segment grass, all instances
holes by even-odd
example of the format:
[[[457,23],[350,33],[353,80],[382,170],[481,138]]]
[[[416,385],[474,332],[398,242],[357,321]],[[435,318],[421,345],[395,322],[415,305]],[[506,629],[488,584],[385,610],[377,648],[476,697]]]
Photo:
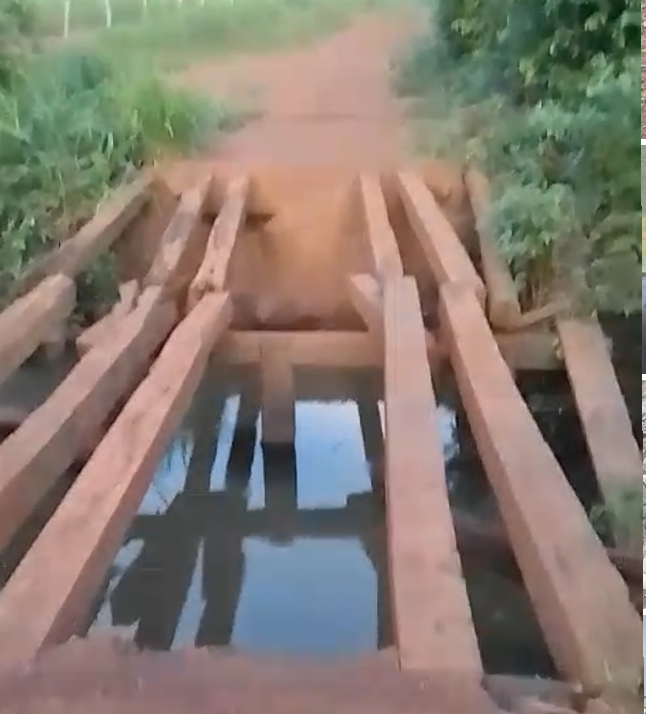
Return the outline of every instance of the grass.
[[[99,0],[72,0],[70,22],[70,40],[127,62],[160,64],[165,68],[178,68],[189,61],[231,53],[261,51],[302,43],[339,28],[354,14],[385,5],[395,0],[205,0],[203,5],[197,0],[187,0],[180,5],[174,0],[148,0],[147,12],[138,0],[112,0],[113,24],[109,30],[105,28],[104,4]],[[44,37],[61,37],[63,25],[63,3],[58,0],[37,0],[39,33]]]

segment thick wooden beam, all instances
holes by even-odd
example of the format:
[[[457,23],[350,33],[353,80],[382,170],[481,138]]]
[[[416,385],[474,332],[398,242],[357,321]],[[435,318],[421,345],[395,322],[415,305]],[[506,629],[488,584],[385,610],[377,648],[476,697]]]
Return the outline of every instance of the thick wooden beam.
[[[476,229],[478,234],[482,268],[487,294],[487,312],[490,323],[496,328],[511,329],[517,324],[521,316],[521,310],[516,286],[509,268],[497,248],[490,224],[490,192],[486,177],[478,171],[471,169],[465,173],[465,182],[474,216]]]
[[[247,208],[249,192],[249,178],[245,176],[233,179],[228,184],[223,204],[209,235],[205,254],[202,262],[189,288],[188,297],[188,307],[192,308],[206,292],[216,292],[224,290],[228,273],[229,265],[236,241],[244,225]]]
[[[142,281],[144,286],[163,286],[164,292],[175,298],[182,297],[182,293],[187,289],[195,274],[204,255],[205,243],[201,222],[202,216],[208,197],[212,181],[209,177],[183,193],[176,209],[162,237],[159,249],[149,271]]]
[[[230,319],[230,307],[227,294],[206,296],[174,331],[145,379],[132,396],[58,508],[0,595],[0,666],[28,661],[45,645],[58,643],[77,633],[83,623],[96,591],[119,546],[165,450],[186,411],[197,388],[214,344]]]
[[[362,174],[359,178],[360,192],[367,235],[372,257],[373,267],[377,276],[382,280],[388,277],[403,277],[404,271],[395,234],[390,224],[386,206],[378,175]]]
[[[445,285],[440,290],[440,314],[442,329],[448,342],[460,393],[482,461],[495,494],[525,583],[547,643],[561,673],[572,681],[580,682],[588,693],[598,692],[611,683],[635,676],[639,681],[642,665],[640,619],[631,604],[627,587],[609,561],[604,548],[552,452],[547,445],[521,396],[496,344],[481,306],[472,291],[463,287]]]
[[[386,464],[385,484],[388,530],[387,534],[396,639],[402,670],[443,670],[470,673],[479,685],[483,672],[465,584],[462,574],[448,498],[443,459],[436,417],[436,405],[426,350],[425,334],[416,285],[412,277],[386,282],[384,295]]]
[[[152,354],[171,330],[177,317],[173,305],[162,302],[159,288],[152,288],[143,296],[140,308],[130,316],[112,340],[102,348],[90,351],[74,368],[50,397],[25,420],[21,426],[0,445],[0,552],[47,492],[92,440],[119,400],[134,388],[145,372]]]
[[[249,365],[259,362],[261,346],[278,344],[289,352],[291,363],[296,366],[335,368],[352,368],[379,367],[383,365],[383,348],[371,332],[347,331],[229,331],[216,350],[216,355],[226,363],[233,365]],[[519,370],[562,369],[562,363],[556,353],[557,338],[551,333],[544,331],[526,331],[517,333],[500,333],[496,335],[500,350],[510,367]],[[445,349],[434,333],[427,333],[427,345],[437,345],[437,356],[444,355]]]
[[[428,266],[439,285],[447,283],[462,283],[469,286],[475,293],[483,305],[485,300],[485,287],[460,239],[431,192],[420,178],[413,173],[401,172],[397,176],[399,191],[410,224],[423,250]]]
[[[0,384],[10,377],[31,354],[35,352],[41,343],[49,337],[58,323],[70,314],[75,304],[76,293],[73,281],[62,275],[55,275],[43,282],[23,297],[16,300],[0,314]]]
[[[612,363],[605,337],[597,320],[560,319],[556,323],[562,354],[595,473],[602,493],[607,503],[611,504],[631,492],[639,492],[639,477],[642,472],[641,449],[633,435],[631,422]],[[618,545],[627,546],[621,533],[617,532]],[[631,543],[635,550],[640,550],[641,534],[638,542]]]
[[[112,245],[139,213],[150,197],[152,183],[160,180],[151,172],[147,172],[132,183],[122,186],[108,196],[98,208],[95,216],[72,237],[65,241],[57,248],[34,262],[19,279],[12,290],[12,294],[17,295],[31,289],[48,276],[60,273],[72,278],[89,267],[93,260]]]

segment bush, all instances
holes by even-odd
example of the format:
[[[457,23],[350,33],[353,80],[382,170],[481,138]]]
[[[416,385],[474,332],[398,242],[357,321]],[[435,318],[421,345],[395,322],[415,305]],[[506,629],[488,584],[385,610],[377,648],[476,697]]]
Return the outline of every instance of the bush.
[[[0,263],[0,299],[35,256],[68,237],[91,215],[106,193],[141,167],[155,161],[160,155],[191,148],[214,129],[226,128],[232,117],[230,113],[180,90],[168,87],[149,74],[123,73],[107,60],[78,52],[56,52],[41,56],[24,57],[13,65],[11,84],[0,88]],[[105,297],[105,291],[115,290],[109,275],[110,259],[108,255],[79,281],[81,312],[89,312],[92,303]]]
[[[637,227],[641,215],[640,176],[632,141],[640,124],[638,97],[637,42],[639,18],[636,0],[589,1],[555,0],[540,3],[534,0],[439,0],[434,6],[434,28],[403,62],[399,77],[401,90],[416,94],[438,90],[438,77],[465,121],[457,121],[454,112],[444,146],[459,147],[462,158],[481,165],[491,178],[493,190],[493,223],[500,245],[511,266],[527,306],[543,304],[562,288],[578,296],[580,308],[630,312],[638,309],[637,272],[641,254]]]

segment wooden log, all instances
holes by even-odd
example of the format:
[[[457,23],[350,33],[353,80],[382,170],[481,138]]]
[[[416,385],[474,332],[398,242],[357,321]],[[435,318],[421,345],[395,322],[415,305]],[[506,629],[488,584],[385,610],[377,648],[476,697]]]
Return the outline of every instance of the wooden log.
[[[262,443],[268,445],[290,444],[294,442],[295,430],[295,397],[293,373],[293,369],[287,352],[279,346],[266,345],[262,347],[260,358],[262,403],[261,409],[262,431]]]
[[[384,296],[386,464],[385,485],[388,530],[387,534],[394,616],[395,636],[402,670],[448,670],[471,674],[479,686],[483,671],[454,532],[446,487],[443,456],[439,440],[436,419],[436,405],[426,351],[426,344],[417,288],[412,277],[386,283]]]
[[[390,224],[385,201],[378,176],[372,176],[368,174],[362,174],[359,179],[360,191],[367,236],[371,252],[374,271],[381,281],[388,277],[403,277],[404,273],[402,262],[395,234]]]
[[[476,170],[470,169],[465,172],[465,183],[474,216],[479,242],[482,268],[487,294],[487,314],[490,322],[495,328],[508,329],[516,325],[521,316],[521,311],[517,289],[510,270],[497,248],[495,238],[492,233],[490,222],[490,193],[486,177]]]
[[[639,476],[642,472],[641,449],[633,435],[631,422],[611,360],[602,329],[596,320],[561,319],[557,321],[557,328],[562,354],[591,459],[600,488],[606,503],[612,505],[619,498],[639,490]],[[617,544],[641,552],[641,529],[637,529],[638,539],[629,544],[627,534],[616,531]]]
[[[109,248],[141,210],[149,199],[152,183],[160,180],[151,172],[147,172],[132,183],[121,187],[111,194],[107,198],[98,208],[94,217],[87,223],[71,238],[62,243],[59,247],[34,262],[19,279],[12,290],[12,294],[19,295],[33,288],[46,277],[60,273],[72,279],[88,267],[96,257]]]
[[[627,587],[609,561],[605,551],[553,454],[548,447],[522,398],[493,338],[484,313],[473,291],[463,287],[444,285],[440,291],[440,314],[442,328],[450,345],[451,357],[459,389],[482,461],[495,494],[525,583],[547,643],[561,674],[573,681],[580,682],[588,694],[601,691],[619,678],[639,677],[641,669],[641,638],[640,619],[631,604]]]
[[[209,177],[183,193],[174,214],[161,239],[160,246],[152,265],[143,281],[144,286],[163,286],[164,293],[181,301],[200,264],[204,254],[206,239],[201,222],[202,216],[211,185],[211,178]]]
[[[28,661],[44,646],[59,643],[78,633],[91,606],[95,593],[116,553],[168,443],[189,406],[207,362],[214,343],[230,319],[230,307],[227,295],[208,295],[174,331],[145,379],[132,396],[81,473],[65,498],[11,578],[0,595],[0,667]]]
[[[228,183],[225,199],[208,237],[206,251],[202,262],[189,288],[188,299],[188,308],[192,308],[206,292],[216,292],[224,290],[231,258],[235,244],[245,222],[249,193],[249,178],[244,176],[233,180]]]
[[[0,445],[0,552],[36,506],[80,453],[87,447],[120,399],[131,391],[144,374],[152,354],[171,330],[177,316],[173,305],[161,302],[161,291],[153,287],[148,292],[139,309],[131,315],[112,341],[101,349],[90,351],[74,368],[49,398],[26,419],[20,427]]]
[[[427,264],[439,286],[445,283],[463,283],[473,289],[479,300],[483,305],[485,300],[485,287],[474,266],[463,244],[431,192],[420,178],[410,173],[400,172],[397,176],[399,190],[408,219],[425,256]]]
[[[73,281],[62,275],[57,275],[50,278],[13,303],[0,314],[0,384],[7,380],[51,333],[56,324],[70,314],[75,304],[76,293]]]

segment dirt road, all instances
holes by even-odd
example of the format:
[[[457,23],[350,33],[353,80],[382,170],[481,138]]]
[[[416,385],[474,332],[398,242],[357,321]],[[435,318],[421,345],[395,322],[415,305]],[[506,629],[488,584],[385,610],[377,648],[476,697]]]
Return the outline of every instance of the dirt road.
[[[196,65],[181,75],[182,83],[218,97],[223,95],[243,100],[251,95],[260,115],[214,148],[213,158],[234,161],[239,165],[262,164],[310,164],[340,162],[360,166],[389,162],[407,155],[403,127],[403,105],[392,95],[390,69],[392,59],[414,30],[413,17],[401,15],[361,17],[346,29],[312,46],[295,51],[237,58],[226,63]]]

